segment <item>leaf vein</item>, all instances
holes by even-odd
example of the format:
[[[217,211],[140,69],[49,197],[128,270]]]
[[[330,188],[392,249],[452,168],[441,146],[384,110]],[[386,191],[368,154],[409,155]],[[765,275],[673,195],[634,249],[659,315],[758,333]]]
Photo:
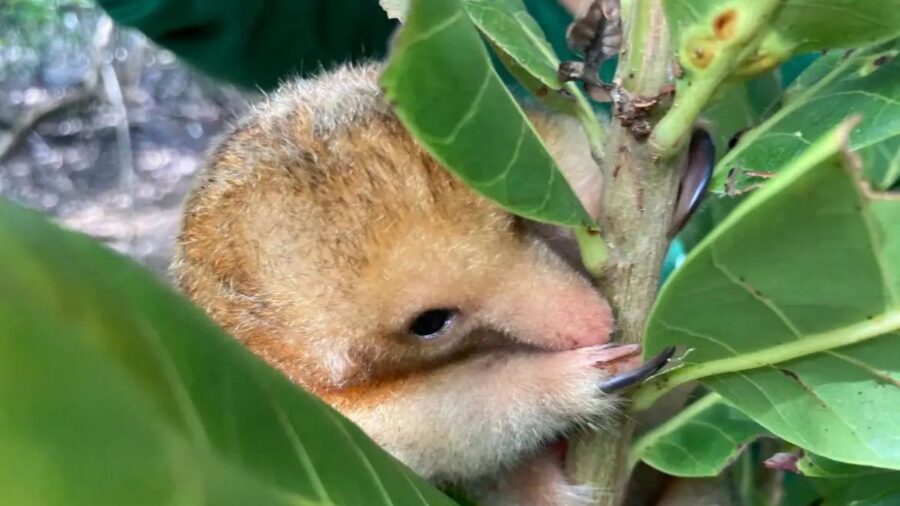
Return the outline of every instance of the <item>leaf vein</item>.
[[[711,264],[724,275],[733,283],[741,288],[771,311],[787,328],[794,336],[798,340],[802,339],[803,334],[775,303],[750,286],[732,273],[725,266],[718,258],[715,247],[710,247],[710,254]]]
[[[873,367],[857,359],[835,351],[826,351],[825,353],[847,362],[861,369],[880,380],[893,385],[894,386],[900,388],[900,381],[884,371],[876,369]]]
[[[341,420],[337,419],[333,413],[328,408],[323,411],[349,443],[349,447],[354,451],[360,459],[373,479],[380,493],[385,504],[395,506],[385,486],[375,468],[365,454],[359,447],[355,440],[343,425]]]
[[[709,341],[729,351],[732,355],[737,356],[740,354],[737,350],[714,337],[707,335],[688,329],[672,325],[660,319],[658,319],[659,324],[671,331],[678,332]]]
[[[306,471],[310,478],[312,485],[320,499],[328,503],[332,501],[304,445],[295,428],[288,418],[287,414],[277,402],[271,396],[267,390],[267,396],[279,422],[284,430],[295,451],[298,460]]]
[[[685,448],[673,442],[664,440],[661,440],[656,443],[662,446],[667,446],[678,450],[686,456],[695,463],[695,469],[700,470],[708,468]]]
[[[719,433],[722,437],[736,447],[740,447],[741,443],[733,438],[727,433],[720,428],[710,423],[699,420],[693,420],[688,423],[689,426],[691,424],[705,427]]]
[[[878,454],[865,439],[861,437],[853,426],[845,419],[840,415],[839,411],[828,403],[808,384],[804,381],[800,375],[795,373],[791,376],[791,380],[796,382],[802,389],[838,421],[845,426],[851,435],[858,440],[861,445],[869,450],[873,456],[877,456]],[[780,373],[777,367],[772,366],[768,367]]]
[[[431,140],[436,143],[447,144],[451,144],[456,138],[462,130],[472,119],[478,113],[480,105],[489,86],[491,74],[490,68],[485,70],[484,78],[469,107],[448,135],[444,137],[432,137]]]
[[[443,21],[434,25],[426,30],[420,32],[414,37],[412,37],[407,41],[405,46],[407,49],[422,42],[426,41],[442,31],[447,29],[454,24],[464,18],[464,14],[462,11],[458,11],[452,16]]]
[[[479,186],[492,186],[502,180],[508,175],[512,168],[518,160],[521,153],[521,149],[525,138],[526,123],[522,121],[521,126],[514,150],[509,161],[502,171],[495,177],[483,183],[479,183]]]
[[[735,371],[735,374],[743,379],[761,394],[772,408],[773,412],[780,418],[786,427],[790,428],[795,438],[798,442],[803,441],[798,445],[805,447],[811,447],[804,436],[803,430],[800,430],[791,423],[780,410],[778,404],[774,402],[767,392],[748,376],[741,371]]]

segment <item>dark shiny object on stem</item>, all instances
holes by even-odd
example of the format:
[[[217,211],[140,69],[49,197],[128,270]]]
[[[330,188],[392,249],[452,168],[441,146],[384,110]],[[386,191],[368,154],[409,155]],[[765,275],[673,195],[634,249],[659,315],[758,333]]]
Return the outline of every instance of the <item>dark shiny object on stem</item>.
[[[675,347],[668,347],[638,368],[609,378],[602,382],[599,386],[600,391],[604,393],[612,393],[640,383],[652,376],[662,369],[668,362],[675,353]]]
[[[668,235],[673,238],[684,226],[690,217],[700,205],[707,191],[712,175],[716,159],[715,146],[711,136],[706,130],[698,128],[693,131],[688,151],[687,158],[680,185],[671,227]]]

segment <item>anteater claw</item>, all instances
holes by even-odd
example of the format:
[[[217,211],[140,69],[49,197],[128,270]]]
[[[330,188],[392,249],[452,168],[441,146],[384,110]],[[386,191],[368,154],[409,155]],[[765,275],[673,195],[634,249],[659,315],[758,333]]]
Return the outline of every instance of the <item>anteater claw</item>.
[[[604,393],[612,393],[642,382],[656,373],[664,367],[675,352],[675,347],[670,347],[665,349],[660,353],[637,368],[608,378],[601,383],[599,387],[600,391]]]

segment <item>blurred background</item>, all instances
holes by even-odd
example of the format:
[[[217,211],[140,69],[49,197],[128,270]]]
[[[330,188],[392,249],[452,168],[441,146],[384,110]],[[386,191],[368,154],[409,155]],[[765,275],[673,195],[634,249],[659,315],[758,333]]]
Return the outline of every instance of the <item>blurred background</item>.
[[[93,236],[164,275],[171,253],[171,243],[177,228],[180,205],[202,163],[203,154],[217,136],[257,96],[214,81],[186,67],[169,52],[156,47],[137,32],[115,26],[92,2],[84,0],[0,0],[0,196],[52,215],[61,224]]]

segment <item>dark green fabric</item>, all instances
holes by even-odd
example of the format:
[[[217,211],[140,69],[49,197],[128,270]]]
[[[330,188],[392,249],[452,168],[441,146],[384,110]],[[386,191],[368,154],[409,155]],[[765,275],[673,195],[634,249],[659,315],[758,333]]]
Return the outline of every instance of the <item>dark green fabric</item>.
[[[136,28],[160,45],[171,50],[181,58],[210,75],[247,87],[271,89],[281,80],[292,75],[304,75],[338,63],[383,55],[395,23],[387,18],[376,0],[97,0],[116,22]]]
[[[280,81],[293,75],[305,75],[341,62],[380,57],[384,55],[389,37],[396,24],[387,18],[376,0],[96,0],[117,23],[138,29],[158,44],[171,50],[184,60],[208,74],[247,87],[271,89]],[[565,43],[565,30],[572,17],[554,0],[524,0],[528,9],[545,31],[552,45],[563,59],[572,57]]]

